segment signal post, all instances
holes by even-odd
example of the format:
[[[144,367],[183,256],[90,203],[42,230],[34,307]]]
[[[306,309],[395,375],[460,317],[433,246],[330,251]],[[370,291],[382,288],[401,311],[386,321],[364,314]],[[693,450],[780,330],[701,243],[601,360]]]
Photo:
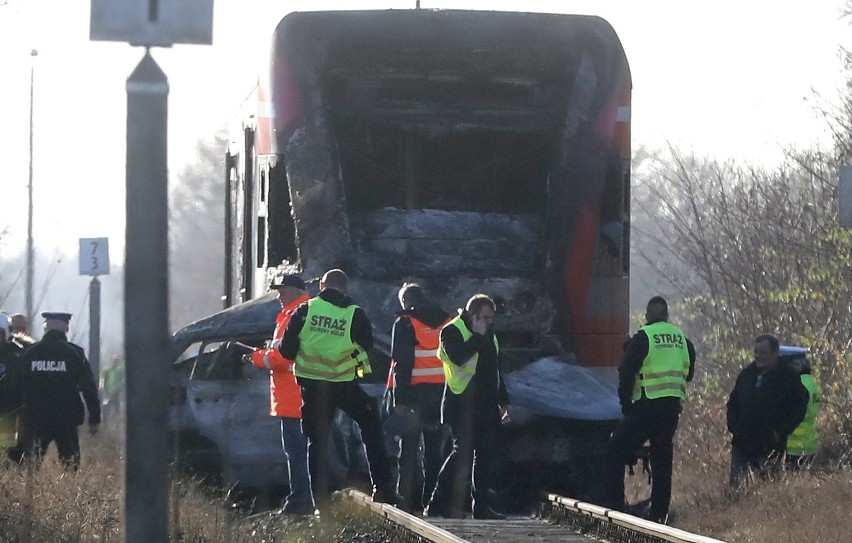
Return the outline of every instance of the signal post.
[[[169,457],[167,426],[170,353],[168,309],[167,101],[169,80],[150,54],[150,47],[169,47],[177,43],[212,44],[212,0],[92,0],[90,34],[92,40],[121,41],[146,48],[144,56],[127,81],[125,310],[124,319],[127,395],[124,536],[127,543],[169,541],[168,511]]]

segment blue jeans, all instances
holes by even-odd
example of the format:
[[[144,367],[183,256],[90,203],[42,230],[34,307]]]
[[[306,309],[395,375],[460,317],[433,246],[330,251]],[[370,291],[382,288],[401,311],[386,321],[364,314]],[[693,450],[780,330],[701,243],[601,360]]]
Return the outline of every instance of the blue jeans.
[[[281,418],[281,431],[283,448],[288,461],[290,493],[287,498],[284,508],[286,512],[309,514],[315,510],[315,504],[311,487],[307,456],[307,440],[302,431],[301,418]]]

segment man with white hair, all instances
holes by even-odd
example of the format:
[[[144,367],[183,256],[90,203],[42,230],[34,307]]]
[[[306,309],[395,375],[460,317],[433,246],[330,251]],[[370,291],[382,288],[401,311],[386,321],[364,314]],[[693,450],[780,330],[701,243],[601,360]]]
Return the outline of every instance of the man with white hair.
[[[44,336],[24,353],[22,360],[23,388],[23,414],[16,455],[19,461],[34,455],[40,459],[45,453],[50,443],[55,441],[61,461],[66,468],[75,470],[79,467],[80,451],[77,428],[84,420],[84,406],[80,396],[82,392],[89,415],[89,429],[92,434],[97,432],[100,421],[100,407],[95,380],[82,348],[69,342],[67,338],[71,313],[45,312]]]

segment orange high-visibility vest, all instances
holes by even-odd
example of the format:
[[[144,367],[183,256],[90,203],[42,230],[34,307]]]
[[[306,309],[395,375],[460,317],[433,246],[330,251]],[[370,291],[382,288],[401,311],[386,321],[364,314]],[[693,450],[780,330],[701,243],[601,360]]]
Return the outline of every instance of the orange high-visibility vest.
[[[437,327],[433,328],[419,320],[409,315],[401,315],[400,318],[407,318],[410,322],[415,335],[414,362],[410,381],[410,385],[425,384],[443,384],[445,381],[442,363],[437,354],[441,330],[448,320]],[[396,387],[396,361],[392,359],[386,386],[390,390]]]
[[[303,303],[311,298],[305,294],[282,309],[277,318],[273,341],[270,348],[256,350],[251,355],[252,364],[259,368],[270,370],[270,415],[285,418],[301,418],[302,395],[300,387],[297,383],[294,374],[294,361],[284,358],[278,350],[285,330],[295,310]]]
[[[408,316],[415,334],[416,341],[414,361],[410,384],[415,385],[424,383],[435,384],[443,384],[445,380],[442,361],[438,357],[438,350],[440,339],[440,332],[446,322],[435,328],[431,327],[416,318]]]

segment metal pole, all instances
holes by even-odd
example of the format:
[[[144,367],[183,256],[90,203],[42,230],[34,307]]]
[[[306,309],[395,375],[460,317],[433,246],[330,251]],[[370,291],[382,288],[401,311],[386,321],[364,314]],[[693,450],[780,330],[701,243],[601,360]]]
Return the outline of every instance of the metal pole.
[[[168,79],[147,50],[145,55],[127,81],[126,236],[125,281],[125,339],[127,394],[125,493],[125,542],[167,543],[168,539],[168,474],[169,454],[167,430],[169,358],[168,287],[167,115]]]
[[[34,271],[33,219],[33,121],[34,99],[34,78],[35,58],[38,54],[37,49],[32,49],[31,54],[30,103],[29,116],[29,162],[28,189],[28,219],[27,230],[26,263],[25,308],[27,318],[28,326],[32,326],[34,315],[34,297],[33,293]],[[27,332],[32,333],[30,328]]]
[[[90,294],[89,299],[90,303],[89,314],[90,319],[89,328],[89,360],[92,372],[97,384],[100,379],[100,343],[101,299],[101,285],[97,276],[93,276],[90,282]]]
[[[228,152],[225,167],[225,195],[224,218],[224,240],[225,244],[224,267],[224,293],[222,298],[224,310],[234,304],[232,293],[233,293],[233,264],[234,258],[233,245],[234,233],[232,225],[231,212],[233,204],[232,199],[232,191],[231,168],[237,167],[237,162]]]

